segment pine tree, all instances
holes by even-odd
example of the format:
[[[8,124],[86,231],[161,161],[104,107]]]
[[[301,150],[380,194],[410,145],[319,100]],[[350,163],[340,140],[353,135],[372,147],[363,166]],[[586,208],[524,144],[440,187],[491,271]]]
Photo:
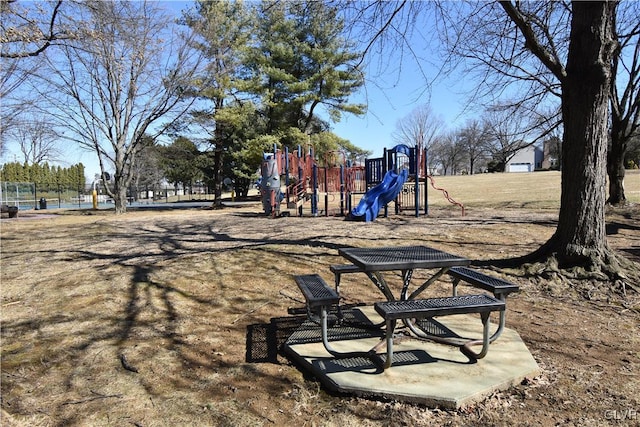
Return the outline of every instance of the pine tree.
[[[257,31],[258,43],[250,52],[247,64],[253,85],[251,89],[261,99],[269,133],[276,135],[296,135],[286,130],[294,127],[307,135],[327,130],[329,125],[318,116],[319,108],[324,107],[333,121],[338,121],[343,113],[364,114],[365,106],[348,103],[348,97],[364,84],[363,73],[352,64],[361,56],[340,36],[345,25],[337,15],[336,9],[322,2],[309,1],[299,2],[280,2],[276,3],[265,1],[259,7],[259,27]]]

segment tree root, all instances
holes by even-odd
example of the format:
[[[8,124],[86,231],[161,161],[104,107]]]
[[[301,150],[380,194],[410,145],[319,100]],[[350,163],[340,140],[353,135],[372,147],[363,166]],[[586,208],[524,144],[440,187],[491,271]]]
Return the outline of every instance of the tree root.
[[[609,249],[603,254],[588,254],[585,258],[586,262],[571,266],[561,266],[556,253],[552,249],[554,243],[550,240],[535,252],[522,257],[498,260],[491,260],[476,262],[472,264],[500,269],[511,269],[510,273],[517,276],[527,278],[542,290],[556,296],[565,295],[569,292],[576,293],[589,300],[598,299],[607,299],[615,295],[624,298],[629,297],[633,294],[640,295],[640,265]]]

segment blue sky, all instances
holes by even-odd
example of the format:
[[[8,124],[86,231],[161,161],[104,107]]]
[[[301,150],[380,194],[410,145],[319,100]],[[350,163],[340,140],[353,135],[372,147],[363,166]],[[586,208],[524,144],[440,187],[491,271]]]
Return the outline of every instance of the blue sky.
[[[350,98],[350,102],[368,104],[368,113],[362,116],[345,114],[339,123],[332,123],[332,130],[339,136],[349,140],[358,147],[372,151],[372,157],[380,157],[385,147],[390,148],[395,145],[392,138],[398,120],[407,115],[419,105],[429,103],[436,114],[441,115],[450,129],[459,126],[469,117],[469,113],[462,114],[465,109],[465,91],[470,88],[463,84],[464,79],[454,74],[439,80],[430,90],[425,90],[427,84],[416,63],[406,57],[401,64],[399,58],[387,57],[383,62],[390,65],[385,73],[379,74],[379,58],[370,57],[371,66],[365,72],[367,83],[360,91]],[[169,8],[179,14],[194,3],[189,1],[169,1],[164,2]],[[431,79],[438,73],[438,69],[423,62],[421,65],[427,74],[426,78]],[[427,47],[421,45],[420,37],[415,37],[412,47],[418,54],[424,54]],[[395,55],[398,49],[384,54]],[[436,57],[429,57],[428,61],[436,61]]]
[[[363,116],[345,115],[339,123],[333,125],[333,132],[343,138],[348,139],[357,146],[372,151],[372,157],[380,157],[385,147],[390,148],[395,145],[392,136],[396,127],[396,123],[420,105],[429,104],[435,114],[441,116],[448,128],[453,129],[463,124],[471,113],[465,113],[465,91],[469,89],[462,81],[451,78],[436,82],[428,91],[424,76],[417,71],[415,64],[407,62],[401,71],[390,71],[384,75],[375,75],[375,72],[368,73],[368,81],[365,87],[351,99],[353,103],[368,102],[368,112]],[[427,70],[431,72],[428,79],[437,74],[435,69]]]
[[[339,136],[349,140],[358,147],[372,151],[372,157],[381,157],[384,147],[390,148],[395,145],[392,138],[398,120],[406,116],[417,106],[428,103],[436,115],[441,115],[448,127],[452,129],[463,124],[466,119],[474,116],[469,113],[461,114],[464,110],[465,89],[462,76],[450,75],[440,80],[429,90],[425,90],[427,83],[424,76],[419,72],[417,64],[409,59],[400,60],[393,57],[398,51],[384,52],[390,56],[383,58],[388,70],[383,73],[379,72],[379,58],[374,57],[370,58],[371,70],[365,69],[367,84],[349,100],[354,103],[368,103],[368,113],[360,117],[345,114],[339,123],[332,124],[333,132]],[[87,178],[91,179],[100,171],[95,154],[72,146],[65,146],[63,150],[63,167],[80,162],[85,165]],[[427,56],[426,60],[420,63],[428,79],[432,79],[437,73],[437,69],[426,63],[438,61],[427,52],[427,46],[420,46],[421,41],[415,41],[411,47],[418,54]],[[164,5],[177,14],[193,5],[192,1],[163,1]],[[11,151],[4,157],[3,161],[12,161],[21,157],[13,146]]]

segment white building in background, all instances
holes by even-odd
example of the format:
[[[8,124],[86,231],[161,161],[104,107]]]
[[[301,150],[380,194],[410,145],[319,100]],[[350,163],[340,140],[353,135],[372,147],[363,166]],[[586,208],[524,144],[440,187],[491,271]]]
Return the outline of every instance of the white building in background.
[[[505,172],[531,172],[542,167],[543,155],[543,150],[535,146],[531,145],[520,150],[508,161],[505,168]]]

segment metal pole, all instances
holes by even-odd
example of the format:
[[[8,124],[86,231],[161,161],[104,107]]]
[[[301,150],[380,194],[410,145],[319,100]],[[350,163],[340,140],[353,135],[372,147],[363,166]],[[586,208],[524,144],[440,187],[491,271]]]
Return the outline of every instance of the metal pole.
[[[339,175],[340,183],[340,215],[344,217],[344,189],[345,191],[344,184],[344,165],[340,165],[340,177]]]
[[[424,168],[425,172],[424,187],[425,185],[424,191],[425,213],[425,215],[428,215],[428,191],[427,187],[428,171],[428,164],[427,149],[425,146],[424,151]]]
[[[290,169],[289,160],[289,152],[288,147],[285,146],[285,176],[286,198],[286,202],[288,207],[289,205],[290,200],[289,187],[290,183],[289,174],[289,167]]]
[[[389,167],[390,162],[389,160],[390,154],[385,147],[383,151],[383,172],[382,176],[383,180],[387,172]],[[385,204],[384,209],[384,218],[388,217],[388,205]]]
[[[297,160],[298,166],[298,186],[300,187],[298,191],[300,193],[302,193],[302,189],[306,187],[304,182],[303,181],[303,169],[301,165],[302,150],[300,145],[298,145],[298,156]],[[298,209],[298,215],[301,216],[303,215],[303,208],[301,203]],[[297,198],[302,194],[297,194],[296,196]]]
[[[347,211],[348,212],[344,215],[348,215],[351,211],[351,194],[353,191],[353,176],[350,176],[346,175],[348,169],[352,168],[351,167],[351,160],[347,160],[347,170],[345,172],[345,184],[346,182],[345,189],[346,195],[347,197],[345,201],[345,207]]]
[[[420,147],[413,148],[415,159],[415,171],[416,175],[415,180],[415,200],[414,198],[415,206],[415,216],[419,218],[419,213],[420,209],[419,204],[420,199],[419,194],[419,189],[420,161],[419,163],[420,157]]]
[[[311,212],[313,216],[317,216],[318,212],[318,206],[317,208],[318,198],[318,168],[315,162],[312,166],[312,185],[313,191],[311,203]]]
[[[327,174],[328,176],[329,167],[325,165],[324,172],[324,189],[325,197],[324,195],[325,203],[325,216],[328,216],[328,204],[329,200],[328,193],[328,179]]]

